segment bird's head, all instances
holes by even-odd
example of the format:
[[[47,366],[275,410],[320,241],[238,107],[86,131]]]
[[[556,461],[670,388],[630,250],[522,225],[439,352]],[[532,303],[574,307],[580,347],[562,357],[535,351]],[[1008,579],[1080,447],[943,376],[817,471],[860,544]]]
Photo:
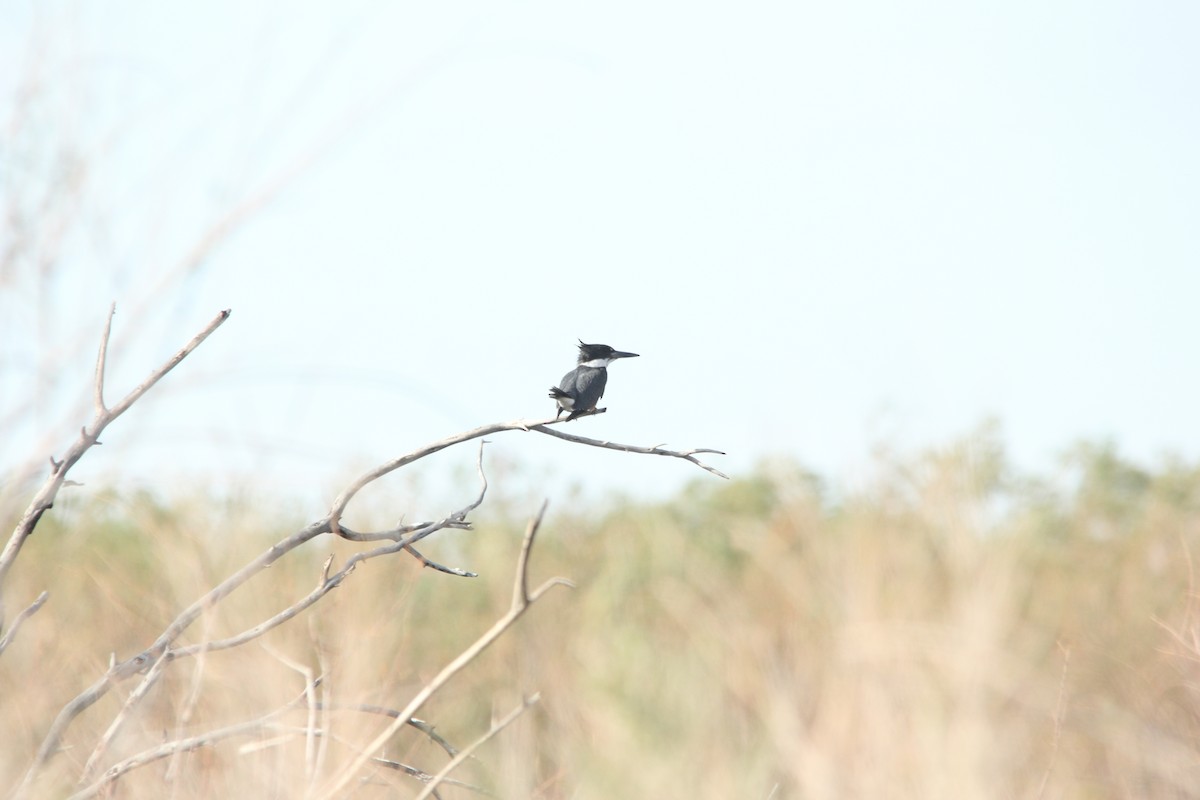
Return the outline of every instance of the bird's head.
[[[583,343],[580,339],[578,364],[596,367],[603,367],[616,360],[622,358],[639,357],[637,353],[619,351],[605,344],[591,344]]]

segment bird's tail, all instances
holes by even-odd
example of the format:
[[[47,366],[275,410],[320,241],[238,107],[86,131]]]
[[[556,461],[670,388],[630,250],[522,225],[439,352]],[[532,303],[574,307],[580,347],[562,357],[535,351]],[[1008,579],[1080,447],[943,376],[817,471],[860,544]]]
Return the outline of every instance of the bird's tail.
[[[556,386],[550,387],[549,397],[555,399],[571,397],[568,393]]]

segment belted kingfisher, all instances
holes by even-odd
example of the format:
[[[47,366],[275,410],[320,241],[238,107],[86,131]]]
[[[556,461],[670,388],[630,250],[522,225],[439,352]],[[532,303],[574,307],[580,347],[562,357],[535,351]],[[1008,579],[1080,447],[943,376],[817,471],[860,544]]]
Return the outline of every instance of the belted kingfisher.
[[[549,396],[557,401],[558,407],[557,419],[565,410],[570,412],[567,421],[573,420],[582,413],[593,410],[603,396],[607,380],[607,365],[620,358],[639,357],[636,353],[618,351],[608,345],[583,343],[580,339],[579,345],[578,366],[563,377],[559,385],[551,388]]]

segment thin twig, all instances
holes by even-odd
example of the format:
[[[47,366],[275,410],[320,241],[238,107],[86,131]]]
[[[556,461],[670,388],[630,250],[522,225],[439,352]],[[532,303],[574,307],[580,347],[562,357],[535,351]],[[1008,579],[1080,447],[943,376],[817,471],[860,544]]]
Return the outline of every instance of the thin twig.
[[[665,456],[684,459],[719,477],[728,479],[728,475],[706,464],[695,458],[695,454],[711,454],[726,455],[723,451],[707,448],[697,448],[684,451],[674,451],[665,449],[661,446],[643,447],[599,440],[570,434],[550,429],[544,423],[530,426],[531,430],[575,443],[632,453]]]
[[[349,541],[362,542],[370,542],[387,540],[397,541],[412,532],[435,524],[433,521],[396,526],[398,527],[384,531],[358,532],[347,528],[344,524],[339,526],[339,536]],[[473,526],[470,521],[452,521],[442,526],[447,529],[471,530]]]
[[[350,574],[354,571],[354,565],[350,565],[331,575],[326,572],[313,590],[300,600],[277,613],[270,618],[236,635],[217,640],[203,642],[178,648],[175,652],[175,657],[187,657],[203,651],[219,651],[236,647],[258,638],[267,632],[292,619],[310,607],[336,587]],[[327,559],[326,570],[330,563]]]
[[[23,622],[39,610],[44,604],[48,598],[48,592],[43,590],[33,602],[14,617],[13,622],[0,638],[0,654],[14,641],[17,633]]]
[[[108,412],[104,402],[104,387],[108,349],[111,333],[112,321],[115,314],[116,306],[115,302],[111,304],[105,327],[102,336],[96,364],[94,384],[94,408],[97,418]]]
[[[429,559],[411,546],[405,546],[405,551],[421,562],[423,566],[448,574],[460,577],[464,577],[473,578],[478,577],[478,573],[457,568],[450,567],[440,564]]]
[[[395,719],[400,719],[400,711],[382,706],[370,704],[322,704],[322,710],[343,710],[382,715]],[[425,721],[411,716],[407,721],[408,725],[422,732],[451,756],[455,755],[460,751],[438,733],[432,725]]]
[[[488,732],[469,745],[447,763],[426,785],[422,792],[414,800],[425,800],[447,777],[454,770],[476,750],[513,722],[531,707],[537,703],[540,698],[536,693],[524,699],[521,705],[516,707],[504,717],[492,725]]]
[[[383,758],[377,757],[371,761],[387,768],[403,772],[427,784],[436,780],[440,783],[459,788],[486,796],[494,796],[493,793],[479,786],[467,783],[458,779],[444,778],[438,780],[437,776],[403,763]],[[433,798],[440,798],[435,785],[431,790]]]
[[[208,659],[208,649],[202,649],[196,655],[195,661],[191,672],[190,685],[182,706],[176,715],[174,738],[182,738],[184,731],[190,725],[201,695],[205,671]],[[179,785],[176,780],[183,762],[182,753],[173,754],[164,772],[164,782],[172,784],[172,796],[176,796]],[[200,638],[204,641],[211,639],[211,632],[216,616],[210,608],[208,613],[203,614],[203,627]],[[177,651],[171,650],[173,660]]]
[[[453,522],[459,525],[470,525],[465,521],[466,514],[482,503],[488,487],[487,477],[483,467],[483,446],[488,440],[481,440],[477,457],[477,470],[482,484],[480,493],[475,503],[461,510],[454,518]],[[411,544],[404,545],[404,550],[421,562],[425,566],[449,574],[461,577],[478,577],[478,573],[457,568],[451,568],[430,560],[414,548]]]
[[[328,750],[329,738],[329,729],[332,723],[332,717],[327,710],[332,703],[332,680],[321,680],[320,697],[314,705],[320,716],[319,729],[324,732],[319,738],[314,768],[305,791],[305,798],[311,797],[318,787],[318,782],[323,773]],[[321,675],[326,676],[330,675],[330,666],[327,660],[326,653],[316,629],[315,617],[311,614],[307,619],[309,633]],[[333,559],[331,555],[326,562],[326,570]]]
[[[344,768],[330,786],[320,795],[324,798],[333,797],[344,788],[371,758],[373,753],[380,751],[389,739],[439,690],[494,642],[520,618],[528,608],[550,589],[557,585],[574,586],[571,582],[562,578],[552,578],[530,593],[528,587],[528,562],[535,537],[546,510],[545,502],[535,517],[529,523],[518,559],[512,601],[509,611],[488,630],[447,665],[416,694],[399,714],[348,766]]]
[[[266,651],[286,666],[304,677],[305,697],[307,708],[307,718],[305,728],[305,776],[310,782],[314,776],[315,765],[318,705],[314,693],[315,680],[312,669],[298,662],[273,648],[265,642],[262,645]]]
[[[402,772],[423,782],[427,782],[433,778],[433,775],[418,768],[404,763],[384,758],[376,757],[371,760],[380,765],[399,772]]]

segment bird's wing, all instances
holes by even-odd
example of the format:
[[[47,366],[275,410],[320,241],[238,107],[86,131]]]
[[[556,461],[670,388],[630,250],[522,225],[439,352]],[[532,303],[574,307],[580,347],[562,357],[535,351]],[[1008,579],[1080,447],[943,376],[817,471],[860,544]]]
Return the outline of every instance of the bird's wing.
[[[565,374],[557,386],[568,394],[574,396],[577,391],[577,379],[578,369],[574,369]]]
[[[575,386],[576,408],[588,410],[595,407],[598,402],[603,396],[607,379],[607,371],[603,369],[582,369],[576,371],[575,380]]]

